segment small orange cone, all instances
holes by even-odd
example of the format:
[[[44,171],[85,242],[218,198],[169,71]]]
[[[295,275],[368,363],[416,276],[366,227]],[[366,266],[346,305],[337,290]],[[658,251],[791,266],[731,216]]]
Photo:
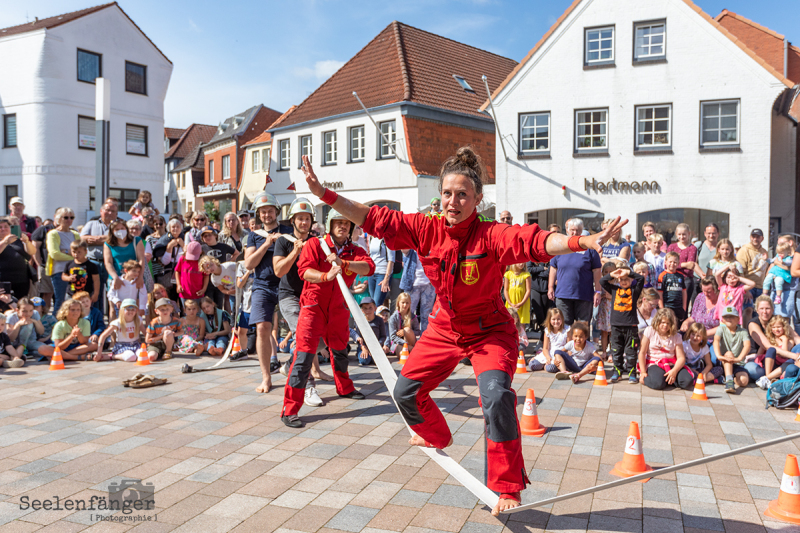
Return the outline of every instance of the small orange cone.
[[[52,371],[57,370],[61,370],[65,369],[65,368],[60,348],[55,348],[54,354],[51,358],[49,370]]]
[[[798,410],[798,411],[796,415],[795,421],[800,421],[800,405],[799,403]]]
[[[798,467],[797,457],[792,454],[787,455],[787,456],[778,499],[770,502],[767,509],[764,514],[769,517],[777,519],[782,521],[796,524],[800,524],[800,470]]]
[[[231,352],[233,354],[237,353],[241,350],[241,346],[239,341],[238,334],[233,335],[233,346]]]
[[[521,374],[528,373],[524,356],[522,349],[519,352],[515,374]]]
[[[705,386],[704,377],[701,371],[698,375],[692,397],[690,398],[693,400],[698,400],[709,401],[705,391]]]
[[[137,366],[145,366],[150,364],[150,359],[148,354],[144,343],[142,343],[140,349],[137,354],[137,360],[135,364]]]
[[[617,463],[611,473],[621,477],[629,477],[653,470],[650,466],[646,464],[643,454],[639,427],[638,423],[632,421],[629,430],[629,435],[627,438],[624,453],[623,460]],[[649,478],[641,481],[642,482],[649,481]]]
[[[594,382],[594,386],[600,386],[604,387],[609,385],[608,384],[605,373],[603,362],[601,361],[598,365]]]
[[[540,425],[536,405],[536,400],[534,390],[533,388],[529,388],[527,392],[521,422],[520,421],[521,433],[524,435],[541,437],[546,432],[546,428]]]
[[[409,355],[408,344],[404,343],[403,349],[401,351],[399,359],[399,363],[402,367],[407,361]]]

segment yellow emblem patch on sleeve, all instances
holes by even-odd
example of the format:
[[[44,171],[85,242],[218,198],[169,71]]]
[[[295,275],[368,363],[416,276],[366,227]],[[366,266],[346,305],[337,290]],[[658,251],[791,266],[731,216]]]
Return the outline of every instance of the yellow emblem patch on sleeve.
[[[477,261],[471,260],[463,261],[460,265],[460,274],[461,280],[464,284],[468,285],[472,285],[478,282],[480,275],[478,267]]]

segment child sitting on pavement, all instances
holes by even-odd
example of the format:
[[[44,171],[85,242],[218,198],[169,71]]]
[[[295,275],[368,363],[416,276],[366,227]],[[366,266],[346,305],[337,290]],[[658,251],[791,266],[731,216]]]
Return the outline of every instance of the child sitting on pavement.
[[[541,353],[536,355],[529,363],[529,369],[532,371],[544,369],[550,373],[554,373],[558,372],[558,368],[554,363],[553,354],[558,350],[563,350],[570,339],[570,326],[565,325],[564,318],[562,311],[556,307],[552,307],[547,312],[544,323],[544,332]]]
[[[171,301],[165,297],[156,302],[156,311],[158,315],[148,326],[145,340],[147,344],[148,353],[151,360],[155,360],[160,357],[167,360],[172,358],[172,352],[174,344],[177,338],[181,333],[181,329],[180,322],[172,316],[172,309]]]
[[[203,312],[206,328],[205,336],[206,348],[209,354],[213,356],[222,356],[225,352],[228,346],[230,339],[232,321],[229,313],[223,309],[218,308],[210,297],[205,297],[200,300],[200,305]]]
[[[26,360],[23,354],[23,346],[14,347],[11,339],[6,332],[6,316],[0,313],[0,361],[4,368],[19,368],[23,366]]]
[[[382,344],[386,353],[399,356],[405,342],[407,344],[410,353],[421,333],[419,320],[410,308],[410,295],[404,292],[399,295],[396,300],[396,309],[390,318],[387,325],[388,329],[388,336]]]
[[[722,361],[725,374],[725,393],[734,393],[737,385],[745,388],[749,382],[749,375],[744,366],[746,357],[750,352],[750,341],[748,332],[739,323],[739,311],[733,306],[727,306],[720,313],[720,325],[716,331],[713,344],[714,350],[717,360]]]
[[[715,383],[723,374],[723,368],[713,365],[708,344],[708,337],[706,328],[698,322],[694,322],[689,327],[684,336],[683,345],[686,361],[686,366],[695,376],[702,373],[706,383]]]
[[[571,379],[573,383],[578,383],[583,376],[596,370],[597,366],[602,362],[594,344],[588,340],[589,336],[589,327],[585,322],[575,321],[571,328],[572,339],[565,345],[563,350],[554,351],[554,362],[560,371],[556,373],[555,378],[560,380]]]
[[[37,339],[44,333],[44,327],[38,318],[38,313],[35,312],[33,303],[26,297],[19,300],[17,313],[18,317],[16,322],[8,330],[8,335],[13,343],[17,344],[18,348],[22,349],[19,355],[31,354],[36,354],[39,347],[45,344]]]
[[[203,340],[205,336],[205,321],[198,316],[200,312],[200,307],[197,300],[186,300],[184,303],[185,312],[186,316],[180,320],[182,334],[177,339],[176,351],[187,353],[193,353],[197,356],[201,355],[205,349],[205,344]]]
[[[671,385],[684,389],[691,389],[694,383],[691,375],[687,369],[683,368],[686,361],[675,315],[671,309],[665,308],[657,312],[650,325],[644,331],[641,341],[638,360],[639,376],[639,382],[649,388],[656,390],[662,390]]]
[[[373,333],[382,347],[388,336],[388,325],[381,317],[377,317],[375,313],[375,302],[371,297],[367,296],[362,299],[360,307]],[[356,327],[355,332],[355,340],[358,345],[356,353],[359,365],[364,366],[374,364],[372,355],[360,331]],[[384,351],[388,351],[385,347]]]
[[[112,321],[107,329],[103,331],[98,340],[98,349],[93,361],[114,360],[132,362],[136,362],[141,348],[140,334],[141,330],[141,321],[136,300],[132,299],[126,299],[121,302],[118,318]],[[110,354],[104,354],[102,347],[105,342],[112,334],[116,336],[116,340]],[[155,362],[156,358],[149,354],[151,362]]]

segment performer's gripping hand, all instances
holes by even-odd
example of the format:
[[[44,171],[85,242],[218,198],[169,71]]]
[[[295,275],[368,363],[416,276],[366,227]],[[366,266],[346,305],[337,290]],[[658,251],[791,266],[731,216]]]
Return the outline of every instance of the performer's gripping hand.
[[[584,249],[594,249],[598,252],[602,252],[602,245],[609,240],[609,238],[627,224],[628,219],[623,220],[618,216],[602,231],[593,235],[581,237],[580,244]]]
[[[311,193],[318,197],[322,197],[325,191],[325,189],[319,181],[314,172],[308,156],[304,155],[302,158],[303,164],[302,171],[304,172],[307,184]]]

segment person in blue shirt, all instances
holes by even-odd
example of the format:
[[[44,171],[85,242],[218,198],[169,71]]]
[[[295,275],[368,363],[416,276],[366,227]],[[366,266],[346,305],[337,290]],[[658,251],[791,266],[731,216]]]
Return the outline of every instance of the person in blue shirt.
[[[563,312],[565,324],[571,325],[576,321],[590,322],[592,318],[592,310],[599,305],[602,289],[599,282],[601,275],[601,259],[597,251],[590,249],[581,252],[577,252],[558,256],[551,260],[548,284],[548,298],[555,301],[557,307]],[[583,221],[577,217],[566,221],[566,232],[569,237],[582,235],[583,230]]]

